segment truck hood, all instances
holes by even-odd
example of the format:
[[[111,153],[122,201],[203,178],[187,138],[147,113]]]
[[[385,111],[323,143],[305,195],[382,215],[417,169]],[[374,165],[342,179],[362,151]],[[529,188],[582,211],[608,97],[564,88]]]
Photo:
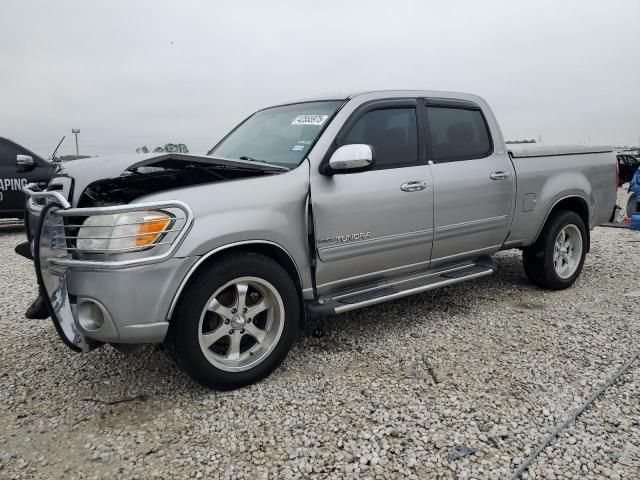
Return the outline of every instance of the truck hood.
[[[57,175],[70,177],[74,179],[73,195],[72,204],[76,205],[80,196],[88,186],[102,180],[125,178],[131,176],[133,172],[142,167],[164,167],[168,165],[174,171],[185,169],[196,166],[200,168],[217,167],[222,171],[245,172],[250,175],[255,174],[286,172],[288,168],[262,162],[201,155],[173,153],[129,154],[113,156],[95,157],[70,161],[59,165]]]

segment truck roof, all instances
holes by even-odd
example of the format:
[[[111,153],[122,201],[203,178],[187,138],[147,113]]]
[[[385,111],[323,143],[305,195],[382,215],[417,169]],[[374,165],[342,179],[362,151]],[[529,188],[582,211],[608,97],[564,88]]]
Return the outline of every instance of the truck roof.
[[[383,97],[390,96],[398,96],[402,95],[424,97],[450,97],[454,98],[474,100],[478,98],[477,96],[472,94],[461,92],[430,90],[400,89],[389,89],[385,90],[367,90],[352,92],[335,92],[332,94],[326,94],[309,97],[288,102],[285,104],[320,101],[337,100],[347,100],[362,95],[370,95]]]

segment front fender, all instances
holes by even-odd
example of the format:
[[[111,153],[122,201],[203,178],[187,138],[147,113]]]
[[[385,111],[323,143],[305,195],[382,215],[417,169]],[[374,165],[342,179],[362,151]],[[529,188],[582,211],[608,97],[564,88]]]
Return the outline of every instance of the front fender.
[[[261,244],[269,244],[278,248],[290,258],[294,264],[298,273],[302,289],[312,288],[306,227],[304,222],[306,201],[301,205],[292,205],[287,209],[274,211],[266,208],[258,209],[236,210],[208,215],[203,218],[198,218],[197,223],[177,253],[178,256],[188,256],[207,257],[222,250],[240,245]],[[241,225],[247,225],[243,228],[237,228]],[[237,218],[243,219],[240,223]],[[215,231],[215,235],[210,234]]]
[[[307,161],[297,168],[285,173],[246,178],[199,185],[146,196],[139,200],[149,201],[167,198],[178,199],[191,207],[194,215],[193,226],[175,254],[178,257],[201,257],[230,244],[258,241],[276,244],[290,256],[300,273],[300,281],[303,289],[311,288],[311,281],[306,221],[309,184],[309,171]]]

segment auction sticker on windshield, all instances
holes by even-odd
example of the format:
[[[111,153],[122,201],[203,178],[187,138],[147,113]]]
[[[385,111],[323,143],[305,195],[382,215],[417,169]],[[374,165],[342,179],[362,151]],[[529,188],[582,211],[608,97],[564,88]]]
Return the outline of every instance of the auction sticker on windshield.
[[[321,125],[325,122],[329,115],[313,114],[303,114],[298,116],[292,121],[291,125]]]

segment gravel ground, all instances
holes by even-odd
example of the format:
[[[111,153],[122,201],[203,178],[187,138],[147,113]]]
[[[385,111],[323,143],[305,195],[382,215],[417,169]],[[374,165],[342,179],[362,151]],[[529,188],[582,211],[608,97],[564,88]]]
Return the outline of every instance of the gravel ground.
[[[622,229],[596,228],[583,273],[573,288],[560,292],[543,291],[526,283],[518,250],[498,254],[499,272],[494,276],[331,318],[324,339],[300,338],[283,366],[264,382],[238,391],[217,394],[196,386],[158,349],[150,347],[128,357],[106,347],[84,355],[74,354],[59,341],[50,321],[28,321],[22,315],[33,296],[35,279],[30,262],[17,257],[12,248],[24,238],[17,228],[0,227],[0,261],[2,265],[0,319],[0,478],[336,478],[507,478],[539,443],[637,351],[640,332],[637,298],[625,294],[640,289],[633,281],[640,264],[640,234]],[[640,478],[640,360],[636,363],[538,457],[522,478]]]

